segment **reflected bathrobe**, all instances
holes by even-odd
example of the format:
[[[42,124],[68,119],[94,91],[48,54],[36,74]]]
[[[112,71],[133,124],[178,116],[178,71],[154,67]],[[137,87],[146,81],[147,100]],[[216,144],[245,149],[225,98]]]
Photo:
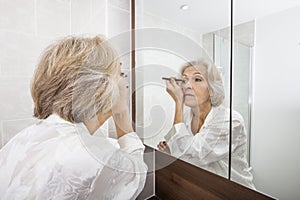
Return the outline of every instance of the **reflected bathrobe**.
[[[147,168],[143,160],[144,147],[136,133],[130,133],[123,136],[113,142],[103,135],[91,136],[83,123],[73,124],[60,118],[58,115],[53,114],[46,119],[39,122],[23,130],[10,140],[0,151],[0,200],[7,200],[37,199],[44,200],[51,199],[55,200],[70,199],[82,200],[89,199],[93,200],[102,199],[135,199],[144,186]]]
[[[165,137],[167,143],[170,149],[170,153],[174,156],[212,172],[227,178],[228,176],[228,166],[229,144],[229,109],[227,109],[222,106],[218,106],[211,109],[198,133],[194,135],[191,130],[192,113],[190,108],[185,107],[184,116],[184,123],[175,124]],[[248,166],[246,157],[247,143],[247,137],[243,119],[241,115],[237,112],[233,110],[232,115],[232,143],[231,166],[231,179],[252,189],[256,189],[255,188],[252,182],[253,177]]]

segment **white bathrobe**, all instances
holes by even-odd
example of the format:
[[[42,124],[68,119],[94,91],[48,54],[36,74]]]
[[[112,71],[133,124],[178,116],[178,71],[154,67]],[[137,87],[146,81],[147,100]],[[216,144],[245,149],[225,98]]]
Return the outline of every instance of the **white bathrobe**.
[[[228,178],[229,135],[229,110],[221,106],[217,107],[213,107],[207,116],[199,132],[194,135],[191,130],[192,113],[190,109],[186,107],[184,114],[184,119],[185,123],[181,123],[175,124],[165,138],[170,149],[171,155],[175,156],[188,162],[222,176]],[[246,129],[245,128],[243,119],[241,115],[234,110],[232,113],[232,143],[231,166],[231,179],[252,189],[256,189],[255,188],[252,182],[253,177],[248,166],[246,157],[247,143]]]
[[[45,200],[50,199],[54,200],[71,199],[89,199],[93,200],[102,199],[118,199],[122,200],[131,199],[135,199],[144,186],[147,168],[143,160],[144,147],[136,133],[130,133],[123,136],[114,142],[103,135],[91,136],[83,123],[73,124],[60,118],[58,115],[53,114],[46,119],[41,121],[36,124],[25,129],[19,133],[6,144],[0,151],[0,200],[20,200],[24,199],[28,200],[35,199]]]

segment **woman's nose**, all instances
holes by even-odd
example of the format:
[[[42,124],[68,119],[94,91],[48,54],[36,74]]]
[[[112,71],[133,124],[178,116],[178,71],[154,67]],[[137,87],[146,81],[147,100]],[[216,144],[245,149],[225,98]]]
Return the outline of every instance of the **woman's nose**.
[[[185,89],[192,89],[192,88],[189,81],[187,80],[184,81],[186,82],[182,84]]]

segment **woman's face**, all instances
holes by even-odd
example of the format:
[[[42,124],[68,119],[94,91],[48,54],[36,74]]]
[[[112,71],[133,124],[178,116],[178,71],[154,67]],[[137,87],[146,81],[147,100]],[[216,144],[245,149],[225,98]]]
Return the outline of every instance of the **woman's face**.
[[[186,106],[193,107],[199,106],[204,104],[205,103],[210,103],[210,97],[208,85],[206,77],[206,73],[207,73],[206,67],[202,66],[192,67],[194,66],[192,66],[185,69],[182,74],[182,78],[187,81],[186,82],[182,84],[182,86],[184,94],[184,103]]]

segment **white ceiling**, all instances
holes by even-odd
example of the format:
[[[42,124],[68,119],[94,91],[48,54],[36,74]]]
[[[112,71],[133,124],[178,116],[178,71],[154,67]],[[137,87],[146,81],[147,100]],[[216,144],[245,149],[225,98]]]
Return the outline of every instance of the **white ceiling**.
[[[202,34],[218,30],[230,26],[230,0],[143,0],[143,7],[145,11],[169,20],[184,26]],[[300,5],[300,0],[234,0],[234,24],[240,24],[246,22],[277,12]],[[188,10],[179,10],[180,6],[184,4],[190,5]]]

